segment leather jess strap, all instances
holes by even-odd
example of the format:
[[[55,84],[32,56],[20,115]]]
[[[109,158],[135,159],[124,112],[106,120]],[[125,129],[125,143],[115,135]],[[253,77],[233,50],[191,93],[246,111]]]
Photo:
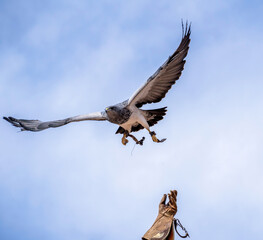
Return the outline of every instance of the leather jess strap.
[[[174,228],[177,234],[182,238],[183,238],[189,237],[190,239],[190,236],[185,228],[184,228],[179,220],[180,219],[175,219],[174,217]],[[178,225],[185,233],[185,235],[181,235],[178,230],[177,227],[178,229]]]

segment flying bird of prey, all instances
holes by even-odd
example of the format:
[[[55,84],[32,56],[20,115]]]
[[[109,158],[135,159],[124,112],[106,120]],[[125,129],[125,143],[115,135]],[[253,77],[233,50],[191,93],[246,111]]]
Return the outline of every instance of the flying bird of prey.
[[[144,110],[140,109],[144,104],[155,103],[161,101],[172,86],[179,78],[184,68],[185,61],[188,51],[190,42],[191,26],[186,23],[185,29],[182,22],[182,39],[178,48],[165,62],[140,88],[136,90],[130,98],[121,103],[105,108],[105,111],[71,117],[61,120],[43,122],[38,120],[33,120],[17,119],[13,117],[5,117],[3,118],[14,126],[19,128],[23,131],[41,131],[48,128],[53,128],[62,126],[72,122],[91,120],[102,121],[106,120],[112,123],[119,125],[119,127],[116,133],[123,134],[122,142],[125,146],[128,142],[127,137],[131,137],[136,143],[142,145],[145,138],[143,137],[139,142],[131,133],[146,128],[151,136],[153,141],[158,143],[167,140],[165,139],[158,140],[155,132],[150,130],[151,126],[155,125],[158,121],[162,120],[166,113],[166,107],[152,110]]]

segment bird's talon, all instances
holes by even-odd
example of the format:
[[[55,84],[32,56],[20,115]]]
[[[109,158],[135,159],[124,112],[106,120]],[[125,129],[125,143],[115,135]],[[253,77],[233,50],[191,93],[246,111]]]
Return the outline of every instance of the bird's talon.
[[[122,138],[122,144],[125,145],[129,142],[128,141],[126,138]]]
[[[151,134],[150,135],[153,137],[153,136],[157,134],[153,131],[149,133]]]
[[[150,131],[150,134],[152,138],[153,141],[159,143],[163,142],[167,139],[166,138],[159,140],[156,136],[156,134],[153,130],[151,133]]]
[[[159,141],[155,135],[153,133],[152,138],[152,140],[155,142],[159,142]]]

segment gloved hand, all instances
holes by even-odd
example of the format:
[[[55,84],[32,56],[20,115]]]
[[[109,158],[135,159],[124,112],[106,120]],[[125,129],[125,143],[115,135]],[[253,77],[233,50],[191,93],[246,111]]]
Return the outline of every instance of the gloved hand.
[[[161,214],[165,214],[165,215],[174,217],[174,216],[177,212],[177,203],[176,205],[177,197],[177,191],[176,190],[170,191],[170,193],[168,193],[169,202],[166,204],[165,204],[167,197],[167,196],[165,193],[161,200],[160,204],[159,205],[159,215]]]
[[[158,240],[173,239],[174,232],[173,223],[174,216],[177,212],[177,206],[176,202],[177,198],[177,192],[175,189],[168,194],[169,201],[166,205],[167,194],[164,194],[159,205],[159,212],[157,217],[154,223],[150,229],[146,232],[142,239],[145,240]]]

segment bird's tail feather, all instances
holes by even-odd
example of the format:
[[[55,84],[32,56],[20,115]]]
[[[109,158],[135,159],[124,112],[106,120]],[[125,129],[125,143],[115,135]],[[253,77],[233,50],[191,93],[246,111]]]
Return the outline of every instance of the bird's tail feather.
[[[151,126],[155,125],[158,121],[162,120],[164,116],[165,116],[167,111],[167,107],[163,107],[163,108],[148,110],[143,110],[146,112],[147,116],[147,121],[149,125],[150,126]]]

